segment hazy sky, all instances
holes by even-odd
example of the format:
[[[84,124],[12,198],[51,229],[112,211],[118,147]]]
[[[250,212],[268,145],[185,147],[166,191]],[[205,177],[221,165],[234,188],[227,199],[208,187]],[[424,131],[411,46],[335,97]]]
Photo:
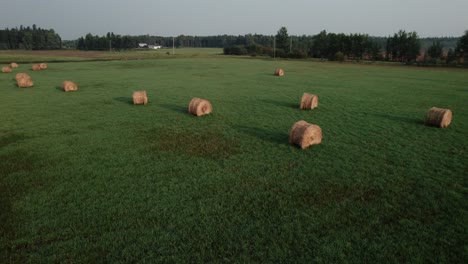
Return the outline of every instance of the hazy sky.
[[[0,0],[0,28],[25,26],[34,24],[43,28],[53,28],[64,39],[75,39],[88,33],[102,35],[108,32],[124,35],[136,35],[145,34],[166,36],[189,35],[198,35],[202,36],[224,34],[240,35],[251,33],[274,35],[281,26],[287,27],[289,33],[295,35],[312,35],[324,30],[336,33],[365,33],[375,36],[387,36],[401,29],[418,32],[419,36],[461,36],[468,27],[468,0],[258,0]]]

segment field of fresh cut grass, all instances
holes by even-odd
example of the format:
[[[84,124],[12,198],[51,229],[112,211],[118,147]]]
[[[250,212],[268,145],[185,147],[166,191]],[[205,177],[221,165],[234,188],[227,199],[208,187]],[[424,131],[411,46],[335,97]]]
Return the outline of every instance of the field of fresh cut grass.
[[[0,74],[0,258],[6,263],[132,263],[136,262],[193,263],[461,263],[467,261],[468,185],[468,74],[467,70],[377,66],[301,61],[242,59],[218,56],[182,56],[172,60],[162,56],[158,59],[50,63],[46,71],[30,72],[31,64],[23,64],[11,74]],[[288,134],[291,126],[300,119],[319,125],[323,132],[323,143],[304,150],[288,144]],[[443,129],[423,125],[426,112],[432,105],[453,110],[452,125]],[[197,117],[187,114],[187,107],[192,97],[208,98],[213,106],[213,114]],[[319,95],[318,109],[302,112],[298,107],[303,92]],[[19,89],[13,79],[16,72],[28,72],[34,81],[34,88]],[[131,105],[132,91],[144,89],[148,92],[149,102],[146,106]],[[64,79],[78,83],[79,91],[66,93],[59,89]],[[274,68],[285,69],[285,77],[273,77]]]

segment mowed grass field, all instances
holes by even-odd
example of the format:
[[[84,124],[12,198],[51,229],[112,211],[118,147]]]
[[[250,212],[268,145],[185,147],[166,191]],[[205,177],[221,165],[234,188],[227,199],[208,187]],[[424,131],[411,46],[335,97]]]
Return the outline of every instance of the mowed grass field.
[[[124,60],[97,62],[50,63],[48,70],[32,73],[30,64],[24,64],[12,74],[0,74],[0,258],[6,263],[78,263],[115,262],[220,263],[462,263],[468,259],[467,212],[468,72],[464,70],[377,66],[301,61],[242,59],[218,56],[194,58],[187,57],[172,59]],[[288,134],[291,126],[300,119],[321,126],[323,133],[323,143],[304,150],[288,144]],[[432,105],[453,110],[452,125],[443,129],[423,125],[426,112]],[[211,100],[214,113],[201,117],[190,116],[186,111],[192,96]],[[311,111],[302,111],[297,108],[304,91],[319,95],[319,107]],[[16,72],[28,72],[36,85],[28,89],[19,89],[13,79]],[[132,105],[131,92],[145,89],[150,101],[145,107]],[[79,91],[66,93],[59,89],[64,79],[78,83]],[[274,68],[285,69],[285,77],[273,77]]]

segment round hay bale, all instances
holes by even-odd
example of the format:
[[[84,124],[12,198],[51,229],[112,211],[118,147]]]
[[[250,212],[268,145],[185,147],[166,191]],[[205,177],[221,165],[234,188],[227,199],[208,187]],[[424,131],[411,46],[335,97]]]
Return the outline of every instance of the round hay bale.
[[[41,69],[47,69],[48,67],[46,63],[40,63],[39,65]]]
[[[276,69],[274,73],[274,75],[279,76],[283,76],[284,74],[284,70],[280,68],[278,69]]]
[[[10,67],[2,67],[2,73],[11,73],[12,71]]]
[[[77,85],[73,82],[69,81],[64,81],[61,86],[62,90],[66,92],[70,91],[74,91],[78,90],[78,89]]]
[[[320,144],[322,140],[322,132],[321,128],[317,125],[311,124],[302,120],[295,123],[291,129],[289,139],[289,144],[294,144],[304,149],[312,145]]]
[[[313,94],[305,93],[304,93],[302,97],[300,105],[300,109],[313,109],[317,107],[318,105],[318,96]]]
[[[148,102],[147,93],[146,95],[146,90],[142,90],[144,91],[137,91],[133,92],[133,96],[132,94],[133,100],[133,104],[135,105],[139,105],[141,104],[146,105]]]
[[[32,70],[35,71],[40,71],[41,69],[40,64],[35,64],[32,66]]]
[[[26,78],[22,78],[17,80],[17,84],[19,88],[28,88],[33,86],[33,83],[31,79]]]
[[[17,68],[20,66],[16,63],[12,62],[10,65],[11,68]]]
[[[444,127],[448,127],[451,122],[452,118],[452,112],[450,109],[446,109],[434,107],[432,107],[428,112],[426,116],[425,123],[426,125],[430,126],[434,126],[443,128]]]
[[[31,78],[28,74],[24,73],[17,73],[15,77],[15,80],[18,81],[20,79],[26,78],[27,79],[31,79]]]
[[[212,107],[211,103],[207,100],[199,98],[194,98],[190,101],[189,106],[188,110],[190,112],[188,113],[198,116],[200,116],[208,114],[212,112]]]

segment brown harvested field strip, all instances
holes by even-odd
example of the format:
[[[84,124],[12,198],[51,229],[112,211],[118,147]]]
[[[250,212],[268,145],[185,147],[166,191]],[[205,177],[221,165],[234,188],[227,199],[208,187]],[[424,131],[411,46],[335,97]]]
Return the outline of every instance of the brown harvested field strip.
[[[76,59],[103,60],[110,59],[108,60],[117,59],[136,59],[148,57],[144,54],[138,53],[130,54],[127,52],[123,53],[115,52],[91,51],[64,50],[47,50],[35,51],[17,50],[14,51],[0,51],[0,55],[17,56],[19,55],[33,58],[37,57],[40,62],[48,60],[43,58],[56,58],[58,59],[63,58],[67,58],[71,59],[76,58]]]

